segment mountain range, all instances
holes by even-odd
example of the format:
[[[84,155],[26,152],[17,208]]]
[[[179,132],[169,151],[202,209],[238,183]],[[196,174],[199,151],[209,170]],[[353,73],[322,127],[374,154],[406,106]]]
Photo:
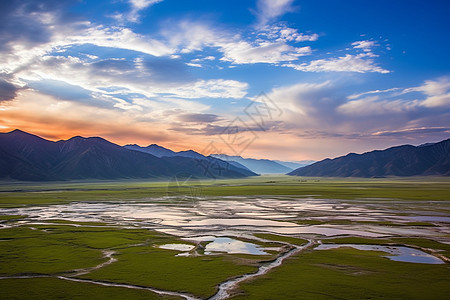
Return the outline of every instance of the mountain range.
[[[163,157],[158,157],[148,153],[127,149],[97,136],[86,138],[78,136],[55,142],[18,130],[7,133],[0,133],[0,179],[7,179],[33,181],[43,181],[85,179],[111,179],[134,178],[157,178],[161,177],[168,178],[174,176],[190,176],[196,178],[237,178],[258,175],[244,168],[240,168],[219,159],[211,157],[205,157],[198,159],[183,156]]]
[[[96,179],[157,178],[183,177],[202,178],[238,178],[267,173],[287,173],[294,176],[361,177],[415,176],[439,175],[450,176],[450,139],[435,143],[429,143],[418,146],[405,145],[359,154],[352,153],[332,159],[327,159],[310,164],[312,161],[292,162],[246,158],[221,154],[206,156],[191,150],[176,152],[155,144],[144,147],[136,145],[119,146],[100,137],[92,137],[86,138],[78,136],[54,142],[17,129],[8,133],[0,133],[0,180],[45,181]],[[291,167],[301,166],[293,171]]]
[[[203,159],[207,158],[203,155],[192,150],[182,151],[176,152],[172,150],[163,147],[156,144],[152,144],[146,147],[142,147],[135,144],[131,144],[133,145],[125,145],[124,148],[131,150],[139,151],[142,152],[154,155],[155,156],[160,158],[163,157],[171,157],[178,156],[191,158],[198,159]]]
[[[291,171],[288,175],[320,177],[376,177],[399,176],[418,176],[439,175],[450,176],[450,138],[441,142],[424,144],[419,146],[405,145],[389,148],[385,150],[377,150],[361,154],[352,153],[332,159],[326,159],[304,167]]]
[[[211,156],[218,158],[225,161],[238,163],[243,166],[251,170],[256,173],[261,174],[285,174],[292,171],[297,168],[305,166],[314,162],[314,161],[291,162],[285,161],[262,159],[244,158],[240,156],[231,156],[223,154],[212,154]]]
[[[299,163],[293,162],[277,161],[265,159],[242,158],[241,156],[231,156],[223,154],[211,154],[211,156],[227,162],[235,167],[244,169],[259,174],[285,174],[292,171],[297,168],[310,164],[315,161],[304,161]],[[125,145],[124,148],[151,154],[158,157],[172,157],[179,156],[200,159],[205,159],[205,156],[192,150],[182,151],[176,152],[158,145],[152,144],[146,147],[142,147],[134,144],[130,145]]]

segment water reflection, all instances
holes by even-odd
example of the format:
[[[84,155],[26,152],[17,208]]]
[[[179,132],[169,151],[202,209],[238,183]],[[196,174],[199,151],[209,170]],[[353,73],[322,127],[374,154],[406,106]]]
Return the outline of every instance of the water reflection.
[[[401,236],[434,237],[444,241],[450,232],[448,214],[444,217],[444,206],[440,205],[440,211],[434,215],[413,203],[397,201],[388,205],[385,201],[373,202],[353,200],[350,206],[345,200],[331,199],[316,199],[281,196],[276,198],[272,197],[228,197],[207,199],[194,203],[189,202],[178,205],[172,203],[162,202],[160,198],[121,202],[86,202],[57,205],[27,207],[7,209],[0,209],[0,215],[28,215],[27,222],[32,224],[43,220],[59,219],[77,222],[100,222],[146,228],[185,237],[208,234],[220,236],[224,230],[244,233],[263,232],[304,237],[317,236],[332,236],[349,235],[375,238],[390,235]],[[404,224],[413,221],[436,221],[435,226],[387,226],[383,224],[397,223]],[[310,225],[306,222],[297,221],[319,220],[324,222],[333,221],[338,224]],[[370,223],[358,223],[358,221],[369,221]],[[348,225],[341,222],[349,221]]]
[[[415,249],[403,246],[392,246],[372,245],[350,244],[322,244],[315,248],[315,250],[325,250],[334,249],[342,247],[349,247],[360,250],[375,251],[379,251],[388,253],[391,255],[383,256],[391,260],[396,261],[415,263],[432,264],[444,264],[445,262],[438,258],[434,256],[417,249]]]
[[[244,254],[261,255],[265,255],[269,254],[261,249],[259,246],[252,243],[245,242],[230,238],[226,237],[215,237],[213,241],[207,244],[205,248],[205,254],[209,255],[215,252],[223,252],[231,254]]]
[[[190,251],[195,248],[195,246],[186,244],[163,244],[165,245],[160,245],[158,248],[170,250],[183,251]]]

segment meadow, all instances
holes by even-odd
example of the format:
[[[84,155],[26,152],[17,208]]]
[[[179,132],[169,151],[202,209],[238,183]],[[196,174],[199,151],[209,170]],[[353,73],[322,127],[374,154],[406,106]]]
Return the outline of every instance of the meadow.
[[[236,180],[199,180],[178,178],[164,181],[116,181],[39,183],[5,182],[0,184],[0,286],[3,299],[87,299],[123,298],[150,299],[371,299],[446,299],[450,293],[450,177],[361,179],[311,178],[280,176],[260,176]],[[424,258],[433,258],[435,263],[420,263],[406,260],[395,261],[387,252],[359,250],[350,245],[377,245],[421,251]],[[214,243],[214,237],[228,237],[231,241],[221,250],[207,250]],[[160,246],[173,244],[188,245],[190,250],[185,251],[165,249]],[[326,250],[317,250],[318,245],[344,245]],[[232,283],[233,279],[254,274],[261,273]],[[261,254],[248,253],[250,247],[260,250]],[[280,265],[273,264],[279,258]]]

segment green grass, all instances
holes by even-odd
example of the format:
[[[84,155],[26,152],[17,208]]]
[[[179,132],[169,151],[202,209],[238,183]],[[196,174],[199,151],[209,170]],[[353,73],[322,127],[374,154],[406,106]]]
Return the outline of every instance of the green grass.
[[[171,195],[189,195],[193,185],[198,190],[198,194],[206,196],[285,195],[332,199],[353,199],[376,198],[413,200],[450,200],[450,178],[446,177],[396,178],[382,179],[303,178],[287,176],[260,176],[241,179],[213,180],[198,181],[192,182],[192,186],[175,187],[171,182],[132,181],[91,182],[37,183],[9,183],[3,182],[0,186],[0,207],[17,207],[27,205],[42,205],[73,202],[78,201],[111,201],[134,200]]]
[[[118,261],[103,268],[83,276],[85,278],[140,285],[149,286],[167,290],[187,292],[205,298],[214,294],[217,285],[228,278],[255,271],[257,267],[239,264],[237,259],[226,255],[218,255],[191,257],[176,257],[177,251],[159,249],[151,246],[122,249],[117,256]]]
[[[65,242],[50,234],[39,230],[32,230],[26,227],[15,227],[1,230],[0,255],[0,275],[7,275],[34,274],[53,274],[68,271],[73,269],[91,267],[103,262],[102,253],[93,249],[83,247]]]
[[[450,269],[448,264],[438,265],[419,264],[391,261],[386,258],[381,257],[384,253],[373,251],[364,251],[348,248],[338,248],[338,249],[318,251],[314,250],[302,253],[288,260],[280,267],[257,279],[240,284],[240,294],[232,299],[437,299],[447,299],[450,292]]]
[[[24,215],[0,215],[0,222],[3,221],[14,221],[22,219],[28,216]]]
[[[75,269],[92,267],[106,261],[101,251],[105,249],[113,249],[117,253],[113,255],[118,261],[84,276],[85,278],[153,287],[175,291],[183,291],[204,297],[212,295],[219,283],[231,277],[256,271],[256,264],[262,259],[272,258],[271,256],[257,257],[244,257],[237,255],[219,255],[188,257],[175,257],[180,252],[157,248],[158,245],[169,243],[187,243],[175,237],[143,229],[126,229],[114,227],[77,227],[66,224],[33,225],[33,229],[27,226],[14,227],[1,230],[0,253],[0,276],[14,276],[31,274],[56,275],[65,273]]]
[[[256,270],[256,265],[263,260],[273,259],[275,255],[263,256],[218,254],[210,256],[176,257],[177,252],[154,247],[168,243],[187,243],[175,237],[143,229],[127,229],[96,222],[73,222],[54,219],[40,225],[24,225],[0,230],[0,276],[27,274],[40,274],[55,275],[75,269],[92,267],[106,261],[101,250],[114,249],[117,262],[82,276],[85,278],[147,286],[175,291],[182,291],[206,298],[214,293],[218,284],[226,279]],[[395,262],[382,257],[385,253],[344,248],[324,251],[308,251],[286,260],[284,264],[258,279],[241,284],[240,299],[326,299],[333,298],[354,299],[445,299],[450,292],[450,264],[432,265]],[[224,196],[288,196],[322,199],[342,199],[345,205],[377,205],[381,210],[394,208],[407,215],[409,211],[422,210],[449,213],[450,178],[407,178],[371,179],[305,178],[282,176],[261,176],[241,179],[198,181],[193,183],[200,195],[224,200]],[[151,201],[155,196],[180,195],[179,203],[184,192],[189,195],[192,187],[175,187],[169,182],[131,181],[93,182],[27,183],[0,183],[0,208],[101,201]],[[157,295],[147,291],[96,286],[92,284],[63,281],[53,277],[30,279],[0,279],[1,298],[12,299],[120,299],[159,299]],[[323,239],[323,243],[378,244],[399,244],[440,250],[440,254],[450,258],[450,245],[429,239],[408,237],[374,239],[348,237],[344,238]],[[327,216],[328,212],[299,211],[297,223],[304,226],[324,224],[358,226],[362,225],[393,226],[437,226],[431,222],[362,221],[335,219],[307,219]],[[307,243],[304,239],[255,232],[255,236],[273,241],[273,243],[255,243],[264,246],[276,246],[278,241],[301,245]],[[0,216],[0,223],[11,225],[27,216]]]
[[[150,291],[124,288],[118,287],[110,287],[100,286],[88,283],[84,283],[67,281],[55,278],[32,278],[28,279],[4,279],[0,280],[1,299],[15,299],[19,300],[30,299],[81,299],[100,300],[109,299],[113,300],[134,299],[150,300],[155,299],[165,300],[174,299],[182,299],[177,297],[160,296]]]

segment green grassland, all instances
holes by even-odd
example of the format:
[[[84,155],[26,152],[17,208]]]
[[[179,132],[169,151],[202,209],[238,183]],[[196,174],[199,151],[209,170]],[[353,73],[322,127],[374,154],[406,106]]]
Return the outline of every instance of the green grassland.
[[[180,198],[193,194],[203,196],[225,196],[292,195],[306,197],[330,199],[363,199],[374,198],[435,201],[450,200],[450,177],[414,178],[364,179],[320,178],[309,178],[280,175],[278,176],[260,176],[241,179],[213,180],[193,180],[177,182],[139,181],[85,182],[31,183],[18,183],[4,182],[0,184],[0,207],[18,207],[26,205],[43,205],[67,203],[77,201],[108,201],[141,200],[147,198],[170,196]]]
[[[135,285],[188,293],[205,299],[214,294],[219,283],[227,279],[256,271],[259,264],[274,259],[277,253],[261,256],[238,254],[203,255],[202,249],[195,249],[189,257],[177,257],[178,251],[161,249],[156,246],[168,243],[190,243],[173,236],[141,228],[126,228],[116,225],[93,222],[73,222],[65,220],[49,220],[36,224],[19,223],[27,218],[21,215],[0,215],[0,225],[7,227],[0,229],[0,277],[37,275],[50,276],[42,278],[0,279],[1,299],[171,299],[146,290],[101,286],[90,283],[61,280],[58,276],[75,276],[74,270],[91,269],[88,273],[78,277],[88,280]],[[105,201],[152,201],[156,197],[160,203],[181,203],[194,194],[201,201],[234,199],[223,196],[292,196],[311,199],[341,199],[347,204],[357,203],[382,205],[384,209],[427,210],[441,213],[449,211],[450,189],[450,178],[437,177],[426,178],[353,179],[292,177],[286,176],[259,176],[236,180],[191,180],[187,182],[136,181],[31,183],[0,183],[0,208]],[[391,261],[383,257],[385,253],[373,251],[360,251],[349,247],[321,251],[309,249],[285,260],[283,265],[256,279],[241,283],[233,299],[447,299],[450,292],[450,263],[439,265],[419,264]],[[323,238],[322,243],[380,244],[407,245],[450,258],[450,245],[435,240],[430,235],[429,239],[413,237],[388,237],[377,239],[353,237]],[[299,212],[298,218],[291,220],[300,225],[384,226],[419,227],[433,228],[437,225],[432,222],[361,221],[323,218],[328,212],[317,214]],[[266,243],[250,241],[263,247],[276,247],[284,243],[301,246],[307,242],[303,239],[266,233],[254,233],[255,237],[271,241]],[[98,269],[92,268],[108,261],[104,254],[105,250],[114,251],[113,258],[117,260]]]
[[[283,265],[264,276],[251,281],[242,283],[237,296],[231,299],[437,299],[447,299],[450,292],[450,269],[448,264],[438,265],[417,264],[391,261],[381,256],[386,253],[373,251],[362,251],[350,248],[339,248],[331,250],[313,250],[302,253],[290,259]]]
[[[215,293],[217,285],[228,278],[256,271],[256,266],[261,260],[274,258],[270,255],[256,257],[237,255],[220,255],[184,257],[176,257],[177,251],[161,249],[156,246],[168,243],[188,243],[171,236],[143,229],[127,229],[103,226],[97,227],[79,227],[49,224],[50,225],[19,226],[1,230],[0,247],[0,276],[49,275],[47,276],[69,275],[78,269],[91,268],[106,261],[101,251],[106,249],[115,251],[114,258],[118,260],[112,264],[91,272],[81,278],[142,286],[148,286],[160,289],[185,292],[205,298]],[[36,278],[31,281],[30,285],[34,286],[34,282],[41,282],[43,290],[43,295],[50,292],[50,288],[47,284],[54,284],[55,280]],[[58,281],[56,286],[76,285],[80,283]],[[28,279],[21,279],[27,284]],[[5,284],[2,278],[0,284]],[[279,245],[270,243],[270,246]]]
[[[162,296],[145,290],[121,288],[122,287],[110,287],[94,285],[89,283],[75,282],[66,281],[61,279],[49,277],[49,278],[8,279],[0,280],[1,299],[15,299],[19,300],[28,299],[76,299],[83,300],[87,299],[98,300],[108,299],[115,300],[134,299],[151,300],[156,299],[163,300],[182,299],[178,297]]]
[[[256,267],[243,265],[239,264],[237,260],[233,260],[230,256],[221,255],[186,257],[176,257],[177,251],[166,250],[144,245],[143,247],[135,247],[121,250],[119,256],[117,254],[118,262],[105,267],[83,276],[83,278],[114,282],[127,283],[144,286],[150,286],[166,290],[173,290],[185,292],[204,298],[211,296],[215,293],[217,285],[228,278],[247,273],[256,271]]]

